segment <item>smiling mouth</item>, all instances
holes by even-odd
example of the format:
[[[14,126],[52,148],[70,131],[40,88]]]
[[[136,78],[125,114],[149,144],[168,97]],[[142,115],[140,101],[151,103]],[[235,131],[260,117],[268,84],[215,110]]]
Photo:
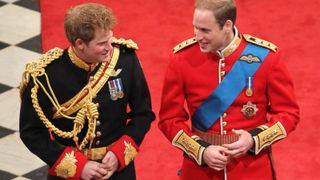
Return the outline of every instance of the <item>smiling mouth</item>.
[[[199,42],[199,44],[201,47],[206,46],[209,44],[207,43]]]

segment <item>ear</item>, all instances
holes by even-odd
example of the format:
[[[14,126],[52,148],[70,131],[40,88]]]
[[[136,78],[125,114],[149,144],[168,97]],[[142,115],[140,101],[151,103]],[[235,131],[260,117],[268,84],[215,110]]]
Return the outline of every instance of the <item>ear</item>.
[[[223,28],[225,32],[232,32],[233,30],[233,22],[231,20],[227,20],[224,25]]]
[[[75,47],[80,50],[83,50],[85,45],[86,45],[84,41],[78,38],[79,39],[76,39],[75,43]]]

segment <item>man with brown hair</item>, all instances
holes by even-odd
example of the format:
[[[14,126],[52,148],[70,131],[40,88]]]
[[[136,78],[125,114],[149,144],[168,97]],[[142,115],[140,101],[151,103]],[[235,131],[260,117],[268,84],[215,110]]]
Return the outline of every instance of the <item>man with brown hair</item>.
[[[137,46],[132,40],[117,39],[113,37],[112,28],[116,21],[110,9],[100,4],[92,3],[86,3],[75,6],[67,11],[64,21],[65,33],[71,45],[68,49],[55,48],[40,56],[38,60],[27,64],[21,85],[21,95],[22,99],[20,117],[20,137],[29,150],[50,166],[48,179],[113,179],[118,180],[135,179],[134,158],[137,154],[139,146],[155,117],[151,107],[151,100],[146,80],[135,52]]]
[[[183,42],[176,46],[170,60],[165,79],[161,103],[159,127],[174,146],[185,152],[180,177],[185,180],[202,179],[200,180],[226,179],[233,180],[250,179],[268,180],[275,179],[271,150],[271,144],[285,137],[294,130],[299,120],[299,109],[294,95],[293,84],[277,48],[274,44],[247,34],[240,34],[235,26],[236,14],[236,7],[235,0],[196,0],[193,19],[194,37]],[[191,115],[192,128],[186,123]],[[188,110],[184,109],[186,100]]]

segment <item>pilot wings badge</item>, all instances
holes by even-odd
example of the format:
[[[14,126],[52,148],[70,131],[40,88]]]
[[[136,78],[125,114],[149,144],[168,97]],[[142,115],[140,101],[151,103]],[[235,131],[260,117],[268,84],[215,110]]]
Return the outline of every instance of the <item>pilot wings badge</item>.
[[[240,60],[245,61],[250,64],[256,62],[256,63],[260,63],[262,61],[258,58],[260,57],[254,56],[251,54],[247,54],[249,55],[244,55],[239,58]]]

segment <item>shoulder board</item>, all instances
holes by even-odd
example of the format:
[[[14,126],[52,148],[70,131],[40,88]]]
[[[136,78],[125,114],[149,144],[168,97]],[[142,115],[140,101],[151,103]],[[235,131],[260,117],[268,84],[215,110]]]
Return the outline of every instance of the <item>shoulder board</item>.
[[[40,55],[37,60],[34,60],[26,64],[25,70],[23,73],[22,80],[20,84],[20,94],[21,96],[26,86],[29,81],[29,78],[31,74],[34,76],[39,76],[43,75],[44,69],[46,66],[56,59],[57,59],[61,56],[62,56],[64,50],[56,47],[56,48],[51,49],[44,54]]]
[[[129,39],[127,40],[123,38],[120,38],[118,39],[114,37],[112,43],[113,44],[123,45],[127,47],[128,48],[137,50],[138,48],[138,46],[133,40]]]
[[[60,48],[56,47],[56,48],[51,49],[46,52],[46,53],[39,56],[38,59],[31,62],[26,65],[26,71],[32,71],[36,69],[40,69],[44,68],[49,64],[56,59],[57,59],[61,56],[62,56],[64,50]]]
[[[277,50],[277,46],[272,43],[262,39],[260,39],[256,37],[252,36],[248,34],[243,34],[243,36],[246,41],[257,45],[260,46],[267,48],[273,51],[274,52],[278,51]]]
[[[173,53],[175,53],[186,47],[187,47],[197,42],[195,37],[188,39],[180,43],[173,48]]]

